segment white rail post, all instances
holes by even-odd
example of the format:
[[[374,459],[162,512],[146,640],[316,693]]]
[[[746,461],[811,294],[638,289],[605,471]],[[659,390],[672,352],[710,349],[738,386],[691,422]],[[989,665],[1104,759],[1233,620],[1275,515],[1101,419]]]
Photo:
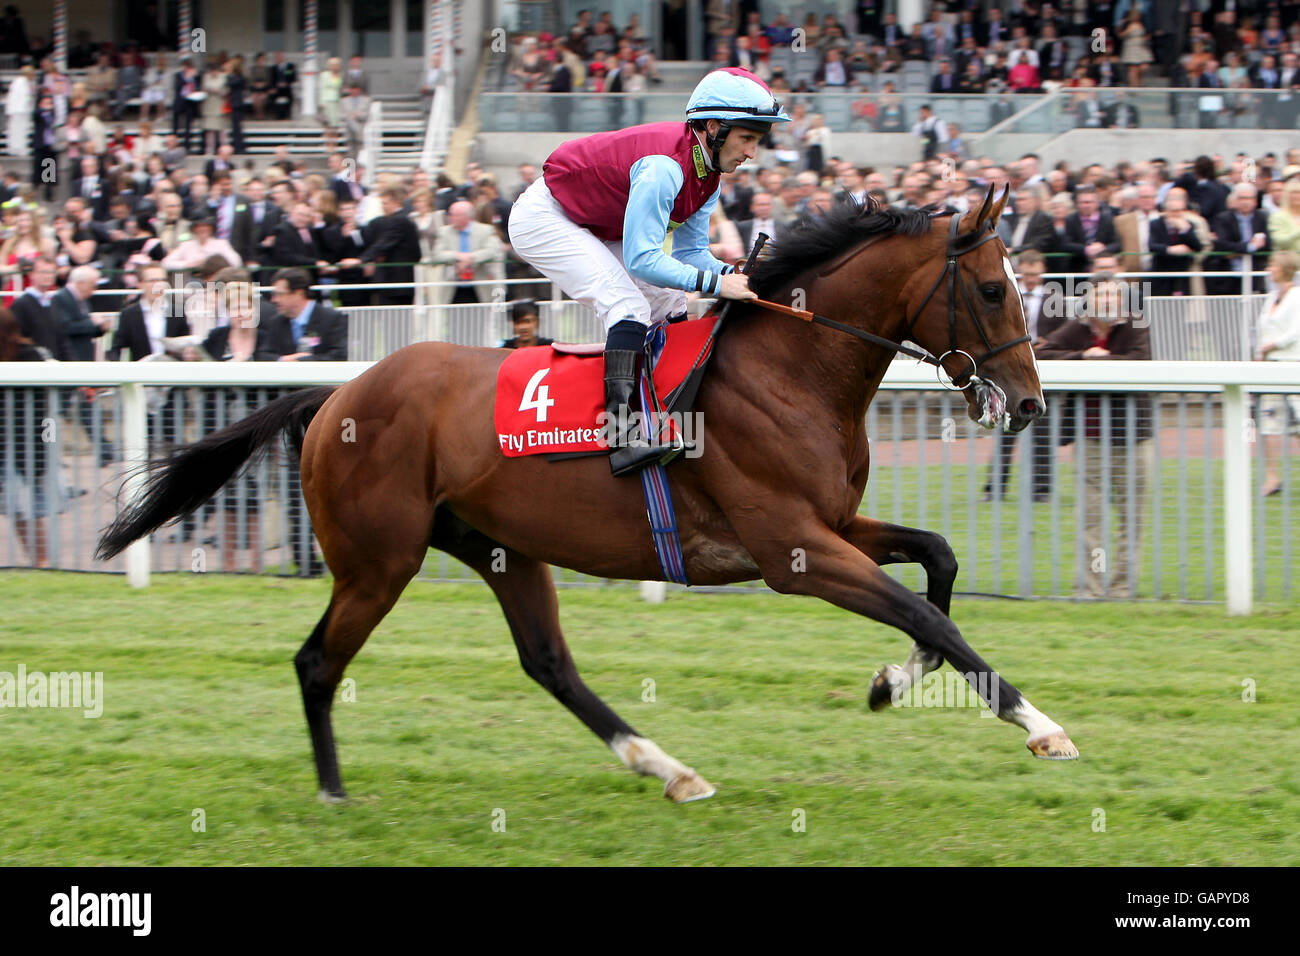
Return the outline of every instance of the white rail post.
[[[120,386],[122,401],[123,457],[127,475],[124,485],[124,500],[130,502],[136,501],[144,483],[143,467],[147,460],[146,421],[146,403],[144,385],[137,383],[125,383]],[[128,584],[134,588],[144,588],[150,584],[150,537],[146,536],[128,545],[125,554]]]
[[[1223,392],[1224,424],[1224,490],[1225,562],[1227,611],[1231,615],[1246,615],[1252,612],[1253,575],[1251,539],[1252,525],[1252,506],[1250,474],[1250,445],[1255,431],[1248,425],[1246,413],[1247,391],[1240,385],[1225,385]]]

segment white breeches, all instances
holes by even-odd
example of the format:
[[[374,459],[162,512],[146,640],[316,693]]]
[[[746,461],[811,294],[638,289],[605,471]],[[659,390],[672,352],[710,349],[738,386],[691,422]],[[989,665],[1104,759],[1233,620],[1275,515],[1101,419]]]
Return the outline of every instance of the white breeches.
[[[518,255],[576,300],[592,308],[603,322],[607,330],[625,318],[647,325],[686,311],[686,293],[681,290],[654,286],[633,277],[623,263],[622,240],[602,240],[569,219],[540,176],[520,197],[512,209],[509,222],[509,233],[512,246]]]

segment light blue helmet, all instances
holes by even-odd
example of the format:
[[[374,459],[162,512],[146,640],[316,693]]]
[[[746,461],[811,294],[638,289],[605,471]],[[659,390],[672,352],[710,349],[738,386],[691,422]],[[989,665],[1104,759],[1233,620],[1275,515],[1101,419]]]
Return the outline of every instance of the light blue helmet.
[[[755,74],[737,67],[729,67],[709,72],[696,86],[687,104],[686,120],[718,119],[729,125],[743,125],[747,128],[767,129],[774,122],[787,122],[791,119],[784,111],[768,86]]]
[[[715,119],[720,122],[717,132],[705,138],[715,168],[720,165],[720,151],[732,128],[737,127],[765,133],[769,131],[773,123],[791,121],[765,83],[753,73],[738,67],[729,67],[710,72],[696,86],[687,105],[685,118],[689,121]]]

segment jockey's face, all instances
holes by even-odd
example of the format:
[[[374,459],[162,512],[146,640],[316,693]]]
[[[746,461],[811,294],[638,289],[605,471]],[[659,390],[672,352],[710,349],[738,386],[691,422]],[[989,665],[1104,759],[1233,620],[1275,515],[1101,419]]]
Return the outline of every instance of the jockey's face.
[[[762,133],[738,127],[732,127],[719,152],[720,170],[725,173],[733,172],[739,165],[755,156]]]

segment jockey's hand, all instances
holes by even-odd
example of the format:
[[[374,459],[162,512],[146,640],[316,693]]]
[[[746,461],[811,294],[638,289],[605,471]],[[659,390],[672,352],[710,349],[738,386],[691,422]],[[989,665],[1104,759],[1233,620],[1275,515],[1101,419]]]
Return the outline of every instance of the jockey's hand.
[[[732,272],[722,276],[717,293],[720,298],[743,300],[757,299],[758,295],[749,289],[748,277],[741,273]]]

